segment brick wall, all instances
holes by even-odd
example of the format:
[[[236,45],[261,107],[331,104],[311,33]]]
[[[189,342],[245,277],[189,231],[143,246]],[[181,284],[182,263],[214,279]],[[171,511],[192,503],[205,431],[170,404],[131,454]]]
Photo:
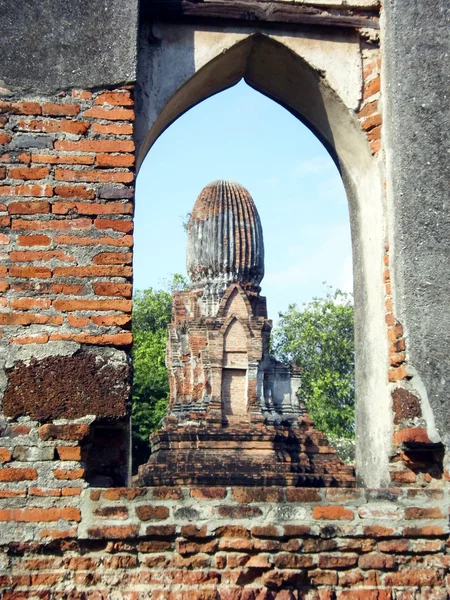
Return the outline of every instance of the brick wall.
[[[1,521],[16,524],[9,545],[0,547],[0,588],[4,598],[133,599],[263,600],[276,599],[418,600],[422,598],[441,600],[448,597],[449,580],[448,528],[448,492],[437,490],[286,489],[287,488],[119,488],[86,490],[76,496],[77,508],[57,508],[59,497],[46,497],[47,508],[32,509],[33,495],[15,497],[0,514]],[[38,537],[32,533],[37,524],[44,533]]]
[[[1,149],[0,162],[0,214],[2,254],[1,287],[3,294],[0,318],[3,340],[10,344],[45,344],[52,341],[72,341],[83,344],[126,346],[132,341],[127,328],[130,322],[131,300],[131,278],[132,214],[134,143],[132,138],[134,113],[130,89],[94,93],[76,90],[50,98],[0,102]]]

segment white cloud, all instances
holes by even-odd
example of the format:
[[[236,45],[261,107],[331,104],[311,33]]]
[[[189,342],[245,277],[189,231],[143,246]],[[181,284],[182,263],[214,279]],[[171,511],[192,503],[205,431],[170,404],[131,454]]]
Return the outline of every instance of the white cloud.
[[[307,160],[301,162],[295,169],[295,175],[302,177],[309,175],[317,175],[329,172],[334,168],[334,164],[330,157],[315,156]]]

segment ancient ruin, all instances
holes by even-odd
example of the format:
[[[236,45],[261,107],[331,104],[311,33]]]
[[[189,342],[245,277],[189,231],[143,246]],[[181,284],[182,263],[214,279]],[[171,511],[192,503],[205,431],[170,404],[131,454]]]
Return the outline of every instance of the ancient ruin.
[[[264,275],[264,248],[262,227],[254,201],[246,189],[234,182],[218,181],[207,185],[197,198],[188,222],[187,269],[191,283],[189,290],[173,292],[173,318],[168,330],[167,359],[171,389],[169,409],[162,428],[151,435],[152,453],[148,463],[140,467],[137,482],[144,485],[288,485],[309,487],[338,486],[351,487],[355,482],[353,469],[340,461],[324,435],[316,429],[296,396],[301,373],[282,364],[269,354],[269,341],[272,324],[267,316],[266,299],[260,295],[260,284]]]
[[[98,0],[82,1],[40,0],[36,2],[3,2],[0,54],[0,594],[3,600],[410,600],[447,600],[449,592],[449,495],[450,465],[448,247],[448,71],[450,6],[447,0],[272,0]],[[218,432],[234,431],[242,450],[244,428],[253,450],[258,429],[268,436],[267,460],[257,468],[261,481],[273,481],[276,465],[281,485],[247,485],[252,469],[242,469],[246,485],[156,484],[175,473],[162,460],[143,470],[142,477],[156,485],[130,486],[130,373],[134,191],[136,175],[153,142],[187,109],[242,80],[290,111],[317,135],[339,168],[347,192],[352,237],[355,296],[356,466],[359,487],[298,487],[305,472],[301,454],[291,463],[304,469],[295,482],[283,456],[274,455],[274,431],[291,431],[302,444],[303,426],[277,420],[291,409],[290,394],[264,393],[264,373],[284,387],[277,368],[265,361],[266,312],[258,291],[262,255],[254,253],[256,238],[243,238],[253,261],[234,264],[243,281],[220,279],[214,284],[194,260],[193,289],[178,295],[171,340],[172,410],[155,446],[155,459],[164,452],[188,465],[184,481],[198,482],[208,462],[197,467],[188,428],[201,428],[211,446],[220,444]],[[319,443],[304,453],[320,477],[312,485],[326,484]],[[251,453],[239,455],[248,468]]]

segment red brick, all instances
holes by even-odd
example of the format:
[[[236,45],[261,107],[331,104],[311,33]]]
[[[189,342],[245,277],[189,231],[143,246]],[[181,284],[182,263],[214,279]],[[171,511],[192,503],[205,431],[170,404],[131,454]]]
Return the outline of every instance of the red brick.
[[[73,299],[69,300],[53,300],[53,306],[57,311],[66,312],[70,312],[80,310],[114,310],[126,312],[130,312],[132,307],[131,301],[127,300],[98,300]]]
[[[50,212],[50,206],[48,202],[36,201],[32,201],[28,202],[11,202],[8,206],[8,212],[11,214],[37,214],[41,213],[44,214]]]
[[[79,199],[90,200],[94,199],[95,195],[94,190],[90,189],[83,185],[78,185],[76,186],[55,186],[54,191],[55,195],[65,198],[75,198]],[[56,204],[63,204],[61,203],[55,203],[53,206],[53,212],[57,212],[54,209]]]
[[[10,306],[15,309],[22,310],[26,310],[36,308],[48,309],[51,305],[51,299],[41,298],[28,297],[26,298],[12,298],[10,301]]]
[[[145,490],[137,488],[111,488],[102,491],[102,498],[111,501],[123,499],[130,500],[134,500],[135,498],[145,494]]]
[[[381,127],[382,122],[382,118],[380,114],[376,113],[368,117],[363,120],[361,126],[363,130],[367,132],[368,131],[372,130],[374,128],[379,128],[380,125]],[[377,132],[378,137],[376,139],[379,139],[379,135],[380,131]],[[376,138],[371,137],[370,139],[374,139]]]
[[[77,334],[68,334],[52,333],[50,336],[50,341],[72,341],[80,343],[100,345],[123,346],[128,346],[132,344],[132,333],[103,334],[99,335],[92,335],[83,333]]]
[[[321,554],[319,557],[319,562],[318,564],[319,568],[346,568],[351,567],[356,565],[358,561],[358,555],[354,554],[350,555],[336,554]]]
[[[133,206],[129,203],[113,202],[109,202],[104,204],[96,203],[80,203],[56,202],[52,206],[52,212],[55,214],[61,214],[76,213],[89,215],[110,214],[132,214],[133,210]]]
[[[132,263],[132,253],[128,252],[113,253],[111,252],[106,252],[104,253],[100,253],[93,257],[93,263],[100,265],[124,265]]]
[[[11,339],[11,343],[17,344],[24,345],[32,343],[42,344],[48,342],[49,338],[48,334],[35,334],[28,336],[19,336]]]
[[[42,112],[44,115],[57,116],[76,116],[80,112],[80,108],[78,104],[62,104],[50,103],[46,103],[42,105]]]
[[[129,91],[120,91],[118,92],[104,92],[99,95],[95,100],[94,104],[106,104],[120,106],[134,106],[134,101]]]
[[[250,538],[250,533],[245,527],[238,525],[224,525],[226,526],[219,527],[216,531],[216,537],[237,538]],[[253,528],[252,531],[253,532],[255,528]]]
[[[39,436],[43,441],[54,440],[77,441],[83,440],[89,433],[90,429],[89,425],[83,424],[72,424],[67,424],[60,425],[50,424],[46,424],[41,426],[38,431]]]
[[[83,490],[83,488],[77,487],[63,487],[65,488],[61,488],[61,494],[63,497],[72,496],[76,496],[80,495]]]
[[[427,536],[431,537],[440,536],[444,535],[444,531],[441,527],[430,525],[431,526],[415,527],[405,527],[403,530],[403,536],[419,537],[423,537]]]
[[[92,131],[102,134],[121,135],[131,135],[133,132],[133,126],[129,124],[107,124],[94,123],[92,126]]]
[[[119,247],[125,246],[126,247],[131,247],[133,243],[133,237],[129,235],[125,235],[121,237],[111,237],[107,236],[99,238],[94,238],[83,236],[57,235],[54,240],[57,244],[86,246],[93,245],[91,246],[107,245]]]
[[[49,197],[53,195],[53,188],[48,185],[39,185],[35,184],[33,185],[19,185],[14,187],[10,186],[0,186],[0,196],[24,196],[45,197]],[[18,203],[11,203],[14,204],[20,204]]]
[[[127,326],[131,324],[131,317],[126,315],[106,315],[104,316],[92,316],[90,320],[93,323],[98,326],[116,326],[123,327]]]
[[[366,99],[380,92],[380,81],[381,81],[379,76],[377,76],[364,86],[363,93],[363,99]]]
[[[6,167],[0,167],[0,179],[5,179],[6,175]]]
[[[44,529],[39,532],[39,538],[59,539],[63,539],[72,538],[76,537],[77,533],[77,527],[73,527],[66,530],[52,529]]]
[[[88,152],[109,153],[134,152],[135,148],[133,140],[113,139],[115,140],[86,140],[74,141],[60,140],[55,142],[55,150],[70,151]]]
[[[191,497],[201,500],[220,499],[225,498],[227,492],[226,488],[214,487],[202,487],[198,488],[191,488],[190,493]]]
[[[28,278],[38,278],[42,279],[51,277],[51,270],[45,267],[21,266],[11,266],[9,269],[9,274],[11,277]]]
[[[365,526],[363,529],[364,535],[372,537],[388,537],[394,535],[394,529],[382,526],[372,525],[374,526]]]
[[[389,569],[394,569],[396,565],[397,561],[394,557],[390,555],[374,554],[365,554],[359,558],[358,564],[359,568],[364,569],[374,569],[378,570]]]
[[[401,471],[397,472],[391,472],[391,478],[392,482],[399,483],[399,484],[406,483],[415,483],[416,481],[416,476],[414,472],[410,471]]]
[[[405,510],[405,519],[438,519],[445,518],[445,516],[439,508],[437,507],[421,508],[423,507],[407,507]]]
[[[247,487],[235,487],[232,491],[233,500],[243,503],[258,502],[279,502],[283,500],[283,491],[281,488]]]
[[[95,157],[91,155],[67,155],[33,154],[32,157],[32,161],[36,163],[55,164],[71,164],[92,165],[95,161]]]
[[[94,107],[82,113],[87,117],[90,117],[98,119],[111,120],[123,120],[134,121],[134,111],[130,109],[112,109],[108,110],[103,108]]]
[[[11,140],[11,136],[5,133],[1,132],[0,133],[0,145],[3,145],[9,143]]]
[[[9,467],[0,469],[0,481],[7,482],[33,480],[37,479],[37,470],[30,468],[17,468]]]
[[[78,446],[62,446],[56,448],[59,459],[63,461],[81,461],[81,448]]]
[[[61,495],[61,491],[60,489],[48,488],[40,488],[32,487],[34,488],[29,488],[28,492],[30,496],[31,495],[41,497],[60,497]]]
[[[21,246],[48,246],[51,242],[51,238],[45,235],[20,235],[18,238],[18,244]]]
[[[85,472],[84,469],[54,469],[53,472],[54,477],[59,480],[71,480],[78,479],[83,477]]]
[[[339,520],[354,520],[354,514],[351,510],[347,509],[342,506],[316,506],[313,510],[313,518],[316,519]]]
[[[37,120],[22,120],[19,124],[19,129],[26,131],[33,131],[51,133],[68,133],[76,135],[82,135],[86,133],[90,125],[89,121],[76,121],[65,119],[39,119]]]
[[[94,282],[93,285],[95,295],[106,296],[119,296],[127,298],[131,298],[132,292],[132,285],[127,283],[120,283],[98,282]]]
[[[10,168],[8,172],[8,177],[15,179],[32,180],[42,179],[49,175],[50,169],[46,167],[18,167],[14,168]]]
[[[380,125],[375,127],[373,127],[368,130],[367,131],[366,136],[369,142],[372,142],[379,141],[381,137],[381,127]],[[365,128],[364,125],[363,123],[363,128]]]
[[[49,250],[45,251],[39,250],[40,251],[33,250],[35,251],[12,251],[10,254],[10,260],[13,262],[24,262],[47,261],[53,259],[59,260],[63,262],[74,262],[75,258],[60,250]]]
[[[7,499],[5,498],[25,497],[27,494],[27,490],[4,490],[0,489],[0,498]]]
[[[133,229],[133,222],[129,220],[105,219],[98,218],[94,220],[94,226],[98,229],[110,229],[121,232],[126,233],[130,233]]]
[[[291,569],[308,568],[312,566],[315,562],[311,556],[298,554],[284,553],[279,553],[275,555],[273,560],[274,566],[280,569]]]
[[[54,276],[69,277],[131,277],[132,273],[132,267],[112,266],[91,266],[89,267],[56,267],[54,270]]]
[[[359,119],[368,117],[378,112],[378,100],[376,100],[365,104],[364,106],[358,114]]]
[[[88,100],[92,98],[92,92],[85,90],[76,89],[72,90],[72,97],[77,99]]]
[[[132,182],[134,179],[134,174],[130,172],[104,171],[100,170],[83,170],[55,169],[55,179],[61,181],[74,181],[97,182],[105,182],[128,183]]]
[[[425,444],[429,444],[431,443],[428,436],[426,428],[407,428],[394,432],[394,443],[398,445],[404,443]]]
[[[384,583],[388,586],[417,586],[421,589],[424,587],[439,585],[440,579],[438,572],[432,569],[413,569],[409,570],[406,570],[395,573],[389,573],[385,575]]]
[[[286,488],[286,500],[290,502],[321,502],[321,497],[319,491],[315,489],[303,488]]]
[[[92,223],[91,219],[85,218],[79,218],[75,219],[67,219],[53,220],[37,221],[21,220],[15,219],[12,223],[12,230],[31,231],[54,230],[58,231],[61,230],[76,230],[87,229],[91,227]]]
[[[139,529],[138,526],[128,525],[118,526],[113,526],[93,527],[88,530],[88,536],[93,539],[126,539],[132,537],[137,537]]]
[[[216,509],[218,516],[222,518],[237,519],[243,519],[261,516],[262,512],[260,508],[256,506],[242,505],[243,506],[226,505],[222,505]]]
[[[48,588],[53,586],[60,582],[63,577],[63,574],[46,573],[42,573],[38,574],[31,574],[31,586],[44,586]]]
[[[107,506],[105,507],[99,507],[94,510],[94,517],[101,518],[126,519],[128,518],[128,509],[124,506]]]
[[[142,521],[157,520],[166,520],[169,516],[169,509],[164,506],[156,506],[146,505],[144,506],[138,506],[135,508],[137,517]]]
[[[90,319],[86,317],[82,317],[69,314],[68,317],[68,321],[71,326],[76,327],[85,327],[89,325],[90,321]]]
[[[30,115],[40,115],[42,111],[39,103],[35,102],[30,102],[24,101],[26,102],[19,102],[13,103],[11,108],[11,112],[15,114]]]
[[[42,324],[55,324],[59,325],[63,323],[63,319],[60,315],[56,316],[49,316],[40,314],[26,313],[21,313],[0,313],[0,324],[7,325],[19,325]]]
[[[134,155],[130,154],[98,154],[96,158],[96,166],[103,167],[130,167],[134,165],[135,160]]]
[[[9,449],[1,447],[0,450],[0,461],[3,462],[9,462],[11,459],[11,453]]]

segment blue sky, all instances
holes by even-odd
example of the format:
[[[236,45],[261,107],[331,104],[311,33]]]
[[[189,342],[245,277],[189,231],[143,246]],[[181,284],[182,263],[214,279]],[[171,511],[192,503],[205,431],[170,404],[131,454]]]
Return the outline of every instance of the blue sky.
[[[265,248],[265,277],[262,282],[262,294],[267,296],[269,317],[276,320],[278,312],[286,310],[289,304],[308,302],[314,295],[324,295],[324,282],[348,291],[352,290],[350,229],[346,196],[339,174],[330,156],[316,137],[299,121],[281,106],[242,83],[203,102],[183,115],[160,136],[145,159],[137,180],[136,202],[134,269],[134,289],[161,288],[172,273],[185,273],[185,253],[186,235],[182,225],[184,217],[192,208],[196,198],[206,184],[217,179],[229,179],[239,182],[249,190],[256,204],[263,225]]]

